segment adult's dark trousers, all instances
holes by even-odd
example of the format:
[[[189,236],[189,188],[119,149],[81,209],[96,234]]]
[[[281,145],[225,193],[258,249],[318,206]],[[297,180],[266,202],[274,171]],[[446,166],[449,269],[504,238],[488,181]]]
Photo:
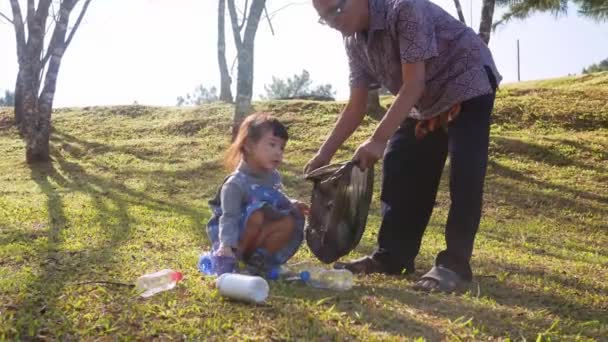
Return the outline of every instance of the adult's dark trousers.
[[[448,126],[447,132],[441,128],[431,132],[421,139],[415,137],[415,127],[418,121],[411,118],[406,119],[390,140],[384,156],[381,194],[382,210],[382,220],[378,237],[378,247],[372,257],[379,261],[392,272],[413,272],[415,268],[415,259],[419,252],[423,236],[434,207],[439,183],[448,154],[450,158],[449,183],[450,197],[451,201],[445,231],[446,248],[437,255],[435,264],[444,266],[457,273],[466,280],[472,280],[472,272],[470,264],[476,234],[479,226],[482,209],[484,183],[488,160],[488,152],[491,115],[494,105],[495,93],[476,97],[462,103],[460,113]]]

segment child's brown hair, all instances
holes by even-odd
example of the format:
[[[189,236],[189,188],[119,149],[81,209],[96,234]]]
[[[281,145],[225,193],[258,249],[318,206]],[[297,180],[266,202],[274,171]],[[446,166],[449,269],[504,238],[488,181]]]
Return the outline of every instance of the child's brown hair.
[[[287,141],[289,138],[287,128],[275,117],[268,113],[260,112],[247,116],[240,126],[238,133],[235,139],[228,149],[224,158],[224,165],[228,171],[232,171],[235,169],[245,154],[245,146],[248,144],[254,144],[258,142],[266,132],[272,132],[275,136]]]

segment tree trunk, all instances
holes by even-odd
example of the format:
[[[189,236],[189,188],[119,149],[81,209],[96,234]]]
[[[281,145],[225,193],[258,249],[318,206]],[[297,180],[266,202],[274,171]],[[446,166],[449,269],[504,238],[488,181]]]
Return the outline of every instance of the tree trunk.
[[[461,5],[459,0],[454,0],[455,5],[458,15],[459,19],[462,23],[466,25],[465,19],[463,14]]]
[[[41,162],[47,162],[51,160],[50,155],[50,121],[51,113],[48,107],[43,108],[39,106],[38,108],[29,108],[26,110],[33,114],[32,116],[36,122],[31,122],[28,126],[28,132],[26,138],[26,163],[31,164]]]
[[[241,123],[251,110],[251,106],[254,72],[254,44],[258,26],[265,4],[266,0],[253,0],[250,7],[243,38],[240,37],[240,30],[234,4],[234,0],[228,0],[229,8],[235,39],[235,44],[237,48],[238,71],[237,80],[237,92],[232,131],[232,139],[235,138]]]
[[[238,53],[237,93],[235,105],[235,111],[233,120],[232,135],[235,138],[240,125],[246,116],[250,114],[251,108],[253,81],[253,51],[249,52],[244,46]]]
[[[379,96],[379,92],[377,88],[373,90],[369,90],[368,93],[367,114],[374,119],[381,120],[385,113],[386,113],[386,109],[380,105]]]
[[[26,162],[30,164],[38,162],[45,162],[50,160],[49,142],[50,136],[50,112],[48,117],[41,115],[37,95],[34,91],[33,87],[24,87],[23,92],[23,116],[22,133],[26,142]],[[24,84],[31,84],[33,78],[30,72],[24,71],[23,76]]]
[[[483,0],[480,25],[479,30],[479,35],[486,44],[489,44],[492,27],[493,20],[493,16],[495,5],[495,0]]]
[[[21,70],[19,70],[16,81],[15,85],[14,96],[14,108],[15,122],[18,127],[21,127],[23,120],[23,103],[24,99],[23,90],[23,83],[21,79]]]
[[[28,0],[27,5],[27,27],[28,33],[26,41],[23,21],[19,4],[17,0],[10,0],[14,18],[13,23],[15,29],[19,67],[15,90],[15,119],[21,122],[20,128],[22,134],[26,141],[26,159],[27,163],[45,162],[50,161],[50,152],[51,114],[59,69],[63,55],[82,19],[88,7],[91,0],[86,0],[79,15],[66,41],[69,17],[78,0],[64,0],[60,2],[54,29],[46,50],[44,50],[46,22],[49,15],[51,0],[40,0],[36,8],[34,0]],[[48,68],[45,76],[43,73],[48,61]],[[44,88],[40,90],[44,79]]]
[[[63,1],[60,10],[59,18],[54,31],[48,49],[50,54],[49,65],[44,80],[44,86],[39,96],[36,110],[37,116],[29,136],[26,154],[26,161],[29,163],[44,162],[50,161],[50,151],[49,146],[51,127],[51,117],[54,95],[55,95],[57,79],[62,58],[66,48],[66,40],[67,28],[70,14],[74,6],[76,1]]]
[[[232,103],[233,99],[231,91],[231,78],[229,74],[225,53],[226,49],[225,38],[225,0],[219,0],[218,11],[218,60],[221,79],[220,94],[220,100],[228,103]]]

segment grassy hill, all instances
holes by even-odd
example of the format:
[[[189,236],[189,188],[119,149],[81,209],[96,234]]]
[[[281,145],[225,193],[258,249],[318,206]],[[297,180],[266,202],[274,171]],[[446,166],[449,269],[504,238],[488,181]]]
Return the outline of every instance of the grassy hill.
[[[444,247],[443,230],[449,204],[448,179],[444,172],[437,204],[422,245],[417,277],[357,276],[355,289],[346,292],[322,291],[295,284],[271,283],[271,295],[265,305],[254,306],[223,300],[213,287],[213,279],[202,277],[195,267],[199,252],[208,247],[204,226],[210,214],[206,203],[226,173],[220,166],[220,156],[227,146],[232,108],[224,105],[209,105],[196,108],[164,108],[143,106],[62,108],[53,113],[52,165],[29,167],[24,162],[24,144],[12,125],[10,108],[0,110],[0,340],[153,339],[212,339],[397,340],[422,338],[428,340],[564,339],[605,340],[608,335],[608,141],[608,72],[594,75],[508,85],[500,91],[494,117],[484,211],[473,259],[475,282],[466,295],[421,294],[410,289],[415,279],[432,265],[435,254]],[[311,186],[301,178],[303,165],[311,157],[330,130],[343,104],[299,101],[256,102],[256,110],[270,110],[288,124],[291,137],[282,171],[289,194],[308,201]],[[170,267],[186,273],[178,287],[145,300],[138,298],[130,287],[84,282],[101,280],[130,283],[142,274]],[[359,247],[348,257],[357,257],[373,250],[379,222],[379,171],[367,230]],[[358,144],[370,134],[376,122],[367,118],[365,124],[339,152],[336,160],[349,158]],[[294,259],[313,259],[305,244]]]

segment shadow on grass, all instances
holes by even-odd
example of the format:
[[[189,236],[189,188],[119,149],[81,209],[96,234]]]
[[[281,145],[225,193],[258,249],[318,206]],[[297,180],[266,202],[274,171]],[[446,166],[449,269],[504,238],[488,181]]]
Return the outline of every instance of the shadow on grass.
[[[154,170],[139,170],[135,168],[116,168],[92,159],[91,164],[103,171],[110,172],[114,175],[114,181],[118,182],[122,178],[136,178],[144,180],[151,186],[150,191],[165,194],[169,197],[181,193],[196,193],[192,188],[200,189],[200,199],[209,199],[215,195],[216,188],[210,184],[220,185],[223,178],[227,173],[217,160],[202,160],[199,165],[193,168],[183,168],[175,170],[164,170],[161,166]],[[163,151],[150,150],[139,146],[129,146],[117,147],[101,143],[87,141],[62,132],[56,132],[57,138],[51,139],[74,159],[80,159],[87,154],[118,153],[129,155],[139,160],[173,166],[187,161],[182,158],[177,158],[165,155]],[[192,212],[190,205],[182,204],[176,201],[171,201],[172,204],[182,209],[181,213],[188,211]],[[161,204],[167,203],[161,200],[156,201]],[[184,189],[186,183],[189,188]],[[218,150],[218,156],[222,153]],[[141,194],[148,193],[142,191]]]
[[[608,298],[608,290],[590,285],[579,280],[577,275],[570,273],[563,273],[547,272],[539,267],[535,268],[489,260],[482,260],[480,268],[489,269],[514,275],[522,276],[538,282],[537,289],[510,281],[507,276],[502,282],[498,277],[484,277],[479,279],[480,285],[484,288],[488,295],[498,302],[507,305],[516,305],[538,310],[545,309],[563,318],[567,318],[582,322],[593,320],[602,319],[608,324],[608,318],[604,314],[608,307],[606,303],[597,307],[592,307],[577,302],[578,298],[586,293]],[[572,297],[558,293],[551,283],[557,284],[560,288],[569,292],[575,292],[578,296]],[[511,285],[520,285],[515,288]]]
[[[383,336],[391,335],[417,337],[422,336],[431,341],[441,340],[442,334],[436,328],[392,306],[386,306],[381,304],[378,297],[387,297],[377,287],[357,286],[346,292],[317,289],[303,286],[287,289],[287,286],[279,286],[278,295],[273,297],[281,304],[273,306],[277,315],[288,315],[309,321],[308,323],[327,331],[321,335],[340,339],[344,339],[345,335],[337,335],[330,327],[347,324],[354,327],[362,327],[367,326],[372,333],[379,333]],[[399,300],[403,300],[407,293],[398,293]],[[361,336],[360,332],[352,331],[352,337]]]
[[[91,269],[90,265],[103,266],[111,262],[116,248],[129,239],[131,232],[131,220],[128,213],[129,202],[120,196],[105,191],[119,186],[91,175],[79,164],[69,162],[52,147],[53,163],[30,165],[31,177],[46,197],[46,210],[48,214],[48,228],[46,244],[39,249],[40,268],[35,279],[29,286],[29,295],[21,305],[15,316],[19,335],[27,335],[36,330],[44,332],[58,329],[48,329],[51,324],[60,324],[65,331],[72,331],[69,320],[63,319],[61,309],[56,307],[64,286],[86,274],[90,276]],[[86,227],[71,227],[70,219],[66,218],[62,194],[85,192],[93,199],[95,205],[96,221],[104,227],[103,246],[81,250],[69,250],[63,245],[64,237],[71,228],[86,229]],[[107,219],[116,218],[116,223]]]
[[[132,219],[129,213],[129,207],[143,205],[156,211],[176,211],[190,218],[192,222],[192,233],[202,236],[206,239],[205,231],[201,228],[202,214],[193,208],[156,199],[146,193],[131,190],[115,178],[105,178],[89,173],[87,169],[77,162],[68,161],[58,150],[56,146],[51,146],[51,152],[53,163],[31,165],[31,178],[46,197],[46,210],[48,214],[48,229],[35,234],[11,234],[5,239],[22,239],[26,242],[46,235],[46,242],[35,247],[39,262],[34,278],[28,286],[28,295],[15,306],[15,329],[19,338],[59,338],[55,334],[68,334],[63,337],[74,337],[75,329],[72,325],[73,321],[67,318],[61,307],[61,298],[65,293],[64,287],[77,281],[90,280],[82,278],[94,276],[96,272],[102,272],[114,263],[115,251],[125,242],[130,239],[132,232]],[[102,227],[99,244],[80,250],[71,250],[63,245],[66,237],[71,229],[84,229],[88,227],[72,227],[70,222],[75,218],[66,216],[63,196],[82,192],[91,198],[96,216],[93,220]],[[54,139],[55,144],[67,142]],[[165,182],[172,181],[166,175]]]
[[[486,192],[489,196],[487,202],[505,203],[509,206],[516,208],[518,213],[532,217],[543,216],[556,218],[568,222],[576,219],[569,217],[569,211],[584,215],[591,213],[602,216],[608,217],[608,197],[584,191],[577,190],[570,187],[537,180],[530,177],[519,171],[510,168],[495,161],[490,161],[491,178],[487,181]],[[581,221],[580,229],[592,228],[601,229],[602,224],[598,222],[596,227],[588,227]],[[556,191],[543,193],[543,189]],[[574,200],[578,198],[584,199],[590,202]],[[508,182],[508,180],[517,182]]]
[[[191,233],[206,240],[207,236],[204,227],[206,215],[207,214],[190,205],[182,204],[177,201],[172,201],[170,197],[182,190],[176,183],[185,182],[199,184],[201,191],[201,199],[211,198],[216,189],[208,184],[208,181],[218,179],[217,183],[219,186],[221,178],[218,178],[220,166],[214,162],[202,162],[197,168],[173,171],[160,170],[142,171],[132,169],[124,170],[108,169],[108,166],[93,160],[92,165],[111,173],[112,177],[105,178],[91,174],[86,174],[86,170],[80,164],[66,161],[57,150],[54,155],[68,174],[74,175],[74,183],[73,190],[86,192],[92,195],[105,197],[131,205],[143,205],[152,210],[173,211],[190,218],[192,224],[190,227]],[[95,148],[110,152],[119,152],[129,154],[139,159],[160,162],[164,164],[172,164],[173,160],[160,157],[149,158],[149,154],[159,154],[155,151],[134,152],[128,148],[117,148],[110,145],[86,141],[64,133],[54,133],[59,137],[52,139],[56,144],[60,144],[73,158],[79,158],[82,154],[73,152],[72,146],[81,146]],[[137,191],[129,188],[122,183],[123,179],[131,178],[144,179],[154,187],[152,192],[165,194],[170,198],[167,200],[156,198],[148,191]],[[70,146],[66,150],[65,146]],[[100,193],[99,189],[104,189]]]
[[[80,159],[85,156],[93,156],[100,155],[111,152],[116,153],[127,154],[144,161],[152,162],[175,163],[183,162],[183,160],[177,159],[168,159],[161,155],[159,151],[153,150],[139,146],[123,146],[119,147],[92,141],[84,140],[54,128],[51,138],[51,141],[69,153],[72,157]]]
[[[594,163],[589,163],[570,156],[562,154],[559,150],[546,146],[530,142],[526,142],[518,139],[497,136],[492,138],[494,144],[491,151],[492,154],[515,155],[520,156],[532,161],[539,162],[551,166],[556,166],[560,167],[567,166],[574,166],[581,169],[590,169],[599,172],[608,172],[608,169]],[[569,142],[565,140],[559,140],[558,143],[573,147],[583,152],[596,152],[580,144]]]

